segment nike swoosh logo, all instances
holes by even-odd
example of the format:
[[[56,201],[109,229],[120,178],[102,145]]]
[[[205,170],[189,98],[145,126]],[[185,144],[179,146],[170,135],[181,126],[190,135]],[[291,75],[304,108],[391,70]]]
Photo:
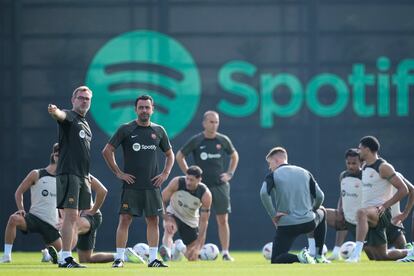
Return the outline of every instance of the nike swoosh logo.
[[[200,149],[202,149],[206,148],[205,144],[204,146],[200,146]]]
[[[138,136],[139,135],[131,135],[131,138],[134,138]]]
[[[161,208],[156,211],[163,211],[163,208]]]

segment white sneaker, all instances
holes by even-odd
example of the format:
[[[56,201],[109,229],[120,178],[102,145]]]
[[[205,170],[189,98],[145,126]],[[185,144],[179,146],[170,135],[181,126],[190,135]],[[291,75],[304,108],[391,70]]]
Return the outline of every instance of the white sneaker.
[[[406,257],[402,258],[397,260],[397,262],[414,262],[414,250],[412,249],[410,249],[407,253]]]
[[[11,263],[12,261],[11,255],[2,255],[4,256],[0,259],[0,263]]]
[[[42,256],[41,262],[50,262],[51,258],[52,259],[47,249],[43,249],[41,250]]]
[[[311,256],[306,248],[303,248],[299,253],[297,256],[300,262],[300,263],[307,264],[315,264],[315,261],[313,257]]]
[[[161,245],[161,247],[159,249],[159,253],[161,257],[164,262],[167,262],[171,260],[171,253],[169,249],[165,245]]]
[[[184,256],[182,252],[180,251],[174,246],[172,249],[171,256],[171,261],[181,261],[183,257]]]
[[[146,263],[145,260],[136,253],[132,248],[129,247],[125,249],[125,257],[126,257],[128,262],[137,263]]]
[[[331,261],[327,259],[324,255],[320,256],[317,256],[314,258],[316,263],[318,264],[320,263],[324,264],[328,264],[332,262]]]
[[[174,247],[179,251],[183,253],[186,251],[186,246],[181,239],[177,239],[174,243]]]

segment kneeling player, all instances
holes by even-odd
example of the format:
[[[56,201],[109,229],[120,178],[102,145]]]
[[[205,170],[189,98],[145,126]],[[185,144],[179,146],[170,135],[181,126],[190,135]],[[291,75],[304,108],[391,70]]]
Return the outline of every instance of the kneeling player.
[[[262,203],[276,228],[276,234],[273,243],[271,262],[272,264],[301,262],[302,263],[329,263],[322,254],[323,248],[325,242],[326,226],[325,211],[321,204],[325,196],[310,172],[300,167],[288,164],[288,155],[286,150],[281,147],[276,147],[271,149],[266,157],[271,172],[264,181],[260,193]],[[316,246],[316,258],[312,258],[307,250],[303,250],[297,255],[288,253],[294,241],[298,236],[314,231]]]
[[[177,231],[186,246],[176,247],[177,254],[180,250],[190,262],[197,260],[201,249],[205,241],[212,198],[210,191],[205,184],[201,183],[202,170],[197,166],[192,166],[188,168],[185,177],[175,177],[162,192],[162,198],[165,206],[168,205],[164,219],[164,227],[163,244],[160,249],[160,253],[164,261],[171,260],[171,250],[173,243],[173,236]]]
[[[102,223],[102,214],[100,209],[105,199],[107,192],[107,190],[103,184],[95,177],[91,176],[91,188],[96,194],[95,201],[91,209],[82,211],[79,218],[77,220],[77,232],[72,236],[76,237],[73,241],[73,247],[76,245],[80,263],[105,263],[114,261],[114,253],[102,253],[104,252],[94,253],[93,251],[95,247],[97,232]],[[127,247],[126,254],[129,262],[140,263],[145,262],[131,249]]]

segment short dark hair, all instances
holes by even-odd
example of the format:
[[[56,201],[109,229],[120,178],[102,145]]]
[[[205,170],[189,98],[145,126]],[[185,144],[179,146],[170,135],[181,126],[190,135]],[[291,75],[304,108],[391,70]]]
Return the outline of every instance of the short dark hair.
[[[139,100],[150,100],[151,104],[154,105],[154,101],[152,97],[149,95],[142,95],[138,97],[135,101],[135,107],[136,107]]]
[[[361,137],[360,143],[361,145],[370,149],[370,151],[374,152],[378,152],[380,148],[380,144],[377,138],[373,136],[366,136],[362,138]]]
[[[352,148],[348,149],[345,153],[345,159],[349,157],[359,157],[358,149],[354,148]]]
[[[276,147],[272,148],[266,156],[266,160],[267,159],[272,156],[279,153],[284,153],[287,157],[287,152],[285,148],[281,147]]]
[[[203,172],[201,168],[199,166],[193,165],[194,166],[190,166],[187,170],[186,173],[187,175],[191,175],[197,178],[201,178]]]

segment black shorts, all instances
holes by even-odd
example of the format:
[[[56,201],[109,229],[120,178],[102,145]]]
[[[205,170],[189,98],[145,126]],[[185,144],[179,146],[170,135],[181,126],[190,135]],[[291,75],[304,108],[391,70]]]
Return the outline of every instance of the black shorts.
[[[208,187],[212,195],[212,203],[211,208],[215,213],[219,215],[222,214],[227,214],[231,213],[231,206],[230,189],[230,185],[229,183],[225,183],[220,185]]]
[[[88,220],[90,225],[90,231],[84,234],[78,236],[77,249],[82,250],[91,250],[95,248],[97,232],[98,229],[102,223],[102,216],[101,212],[97,212],[94,216],[87,215],[83,217]]]
[[[56,228],[40,219],[34,215],[30,213],[27,213],[24,218],[27,226],[27,230],[25,231],[22,230],[22,233],[26,234],[31,233],[39,233],[42,237],[45,243],[46,244],[50,244],[60,238],[60,234],[58,230]]]
[[[186,224],[174,215],[170,215],[175,219],[176,225],[177,223],[178,234],[183,241],[184,245],[188,245],[195,241],[198,237],[198,227],[194,228],[191,227]]]
[[[395,225],[391,223],[390,224],[386,229],[386,234],[388,242],[388,244],[393,244],[400,236],[405,234],[405,230],[403,226],[404,225],[398,226]]]
[[[342,230],[348,230],[350,232],[354,239],[356,239],[356,225],[348,222],[349,221],[345,221],[346,227],[346,228]]]
[[[382,245],[387,243],[387,238],[386,231],[387,227],[391,224],[391,212],[390,208],[387,208],[384,213],[380,216],[377,226],[373,228],[370,227],[367,234],[366,239],[367,243],[365,244],[372,246],[377,246]]]
[[[141,190],[127,189],[123,189],[121,197],[121,205],[119,213],[122,214],[128,214],[134,216],[140,216],[145,215],[145,217],[163,215],[163,206],[161,194],[160,189]]]
[[[76,175],[66,174],[56,176],[57,203],[57,208],[62,209],[66,208],[71,209],[85,210],[91,208],[91,191],[90,180],[87,178],[83,178]]]

